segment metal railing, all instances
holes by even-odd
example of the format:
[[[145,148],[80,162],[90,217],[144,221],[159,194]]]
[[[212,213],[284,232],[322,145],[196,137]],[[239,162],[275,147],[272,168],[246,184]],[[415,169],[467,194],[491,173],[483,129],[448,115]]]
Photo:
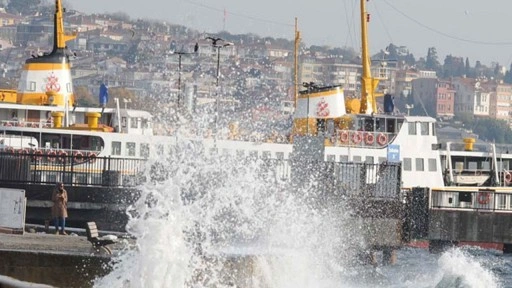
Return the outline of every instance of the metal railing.
[[[93,186],[130,187],[141,183],[141,172],[145,170],[145,166],[146,160],[140,159],[127,159],[104,157],[97,157],[93,154],[83,155],[74,155],[50,154],[42,155],[31,152],[24,154],[18,153],[0,152],[0,182],[35,184],[52,184],[58,182],[62,182],[68,185]]]
[[[484,211],[503,212],[512,212],[512,193],[502,192],[498,192],[492,189],[480,189],[478,190],[462,190],[460,191],[432,190],[430,194],[430,209],[450,209],[457,210],[461,209],[468,210]]]

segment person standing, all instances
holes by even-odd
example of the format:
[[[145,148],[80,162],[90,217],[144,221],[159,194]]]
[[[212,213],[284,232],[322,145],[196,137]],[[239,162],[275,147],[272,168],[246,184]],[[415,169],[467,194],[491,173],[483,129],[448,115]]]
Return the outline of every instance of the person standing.
[[[64,188],[64,184],[62,182],[58,182],[52,194],[53,207],[52,208],[52,215],[54,222],[56,233],[54,234],[59,234],[59,225],[60,227],[60,235],[68,235],[65,231],[65,221],[68,216],[67,207],[67,203],[68,199],[67,192]]]

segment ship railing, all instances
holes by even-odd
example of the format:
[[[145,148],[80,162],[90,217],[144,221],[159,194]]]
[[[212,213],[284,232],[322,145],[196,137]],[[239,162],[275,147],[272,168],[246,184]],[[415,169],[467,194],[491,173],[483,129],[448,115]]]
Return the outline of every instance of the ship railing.
[[[447,210],[487,211],[492,212],[512,213],[512,191],[497,191],[494,189],[479,189],[475,187],[475,189],[461,188],[460,190],[432,189],[430,193],[430,209]]]
[[[84,155],[81,159],[77,159],[74,155],[49,155],[43,156],[32,154],[15,154],[4,152],[0,152],[0,182],[9,183],[38,184],[51,184],[59,181],[63,182],[67,185],[90,186],[129,187],[136,186],[144,181],[143,176],[147,170],[145,159],[128,159],[122,158],[100,157],[88,155]]]
[[[11,127],[19,127],[38,128],[48,128],[52,127],[52,122],[50,121],[32,121],[12,120],[4,120],[0,121],[0,126]]]
[[[329,140],[333,145],[338,146],[345,146],[358,147],[371,148],[376,149],[386,147],[393,139],[396,135],[395,133],[391,133],[378,131],[365,131],[342,129],[337,129],[334,134]]]
[[[300,166],[304,167],[316,167],[313,169],[305,168],[298,176],[294,176],[293,160],[287,159],[265,159],[264,162],[267,167],[263,171],[275,176],[276,182],[289,184],[309,178],[300,176],[303,174],[311,176],[314,171],[309,174],[309,170],[316,170],[321,169],[322,186],[336,195],[353,198],[363,198],[395,200],[399,199],[403,193],[400,187],[401,179],[401,167],[400,163],[386,163],[374,164],[354,162],[312,161],[301,161]]]

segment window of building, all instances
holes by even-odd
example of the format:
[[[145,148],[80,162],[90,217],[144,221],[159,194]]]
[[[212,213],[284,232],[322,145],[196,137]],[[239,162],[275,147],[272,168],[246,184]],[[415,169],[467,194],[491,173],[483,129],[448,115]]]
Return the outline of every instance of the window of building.
[[[353,161],[356,162],[361,162],[361,156],[353,156]]]
[[[127,155],[130,156],[135,156],[136,154],[136,143],[132,142],[128,142],[126,143]]]
[[[415,159],[416,167],[416,171],[424,171],[424,159],[422,158],[417,158]]]
[[[404,158],[403,161],[403,170],[406,171],[412,171],[412,159],[410,158]]]
[[[408,126],[409,135],[417,135],[416,128],[416,123],[414,122],[410,122],[409,121]]]
[[[114,155],[121,155],[121,142],[115,141],[113,141],[112,144],[112,150],[111,154]]]
[[[437,171],[437,162],[435,158],[429,158],[428,161],[428,171],[433,172]]]

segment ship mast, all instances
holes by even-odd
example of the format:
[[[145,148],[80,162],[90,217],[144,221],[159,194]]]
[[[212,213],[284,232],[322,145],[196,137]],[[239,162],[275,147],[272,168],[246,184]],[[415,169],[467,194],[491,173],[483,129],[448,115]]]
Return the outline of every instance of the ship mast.
[[[298,60],[300,40],[300,32],[298,29],[298,21],[296,17],[295,20],[295,32],[294,53],[294,106],[295,110],[297,108],[297,104],[299,92],[298,83]]]
[[[77,34],[76,32],[72,34],[66,34],[64,29],[64,25],[63,16],[64,10],[61,3],[61,0],[56,0],[56,7],[54,21],[54,44],[53,49],[51,53],[55,53],[60,50],[61,51],[65,49],[67,41],[72,40],[76,38]]]
[[[363,73],[361,79],[361,99],[360,114],[371,114],[377,112],[376,98],[375,91],[378,85],[379,81],[378,79],[372,77],[368,44],[368,37],[367,24],[370,19],[370,14],[367,13],[366,8],[366,2],[370,0],[360,0],[361,20],[362,53],[362,59]]]

